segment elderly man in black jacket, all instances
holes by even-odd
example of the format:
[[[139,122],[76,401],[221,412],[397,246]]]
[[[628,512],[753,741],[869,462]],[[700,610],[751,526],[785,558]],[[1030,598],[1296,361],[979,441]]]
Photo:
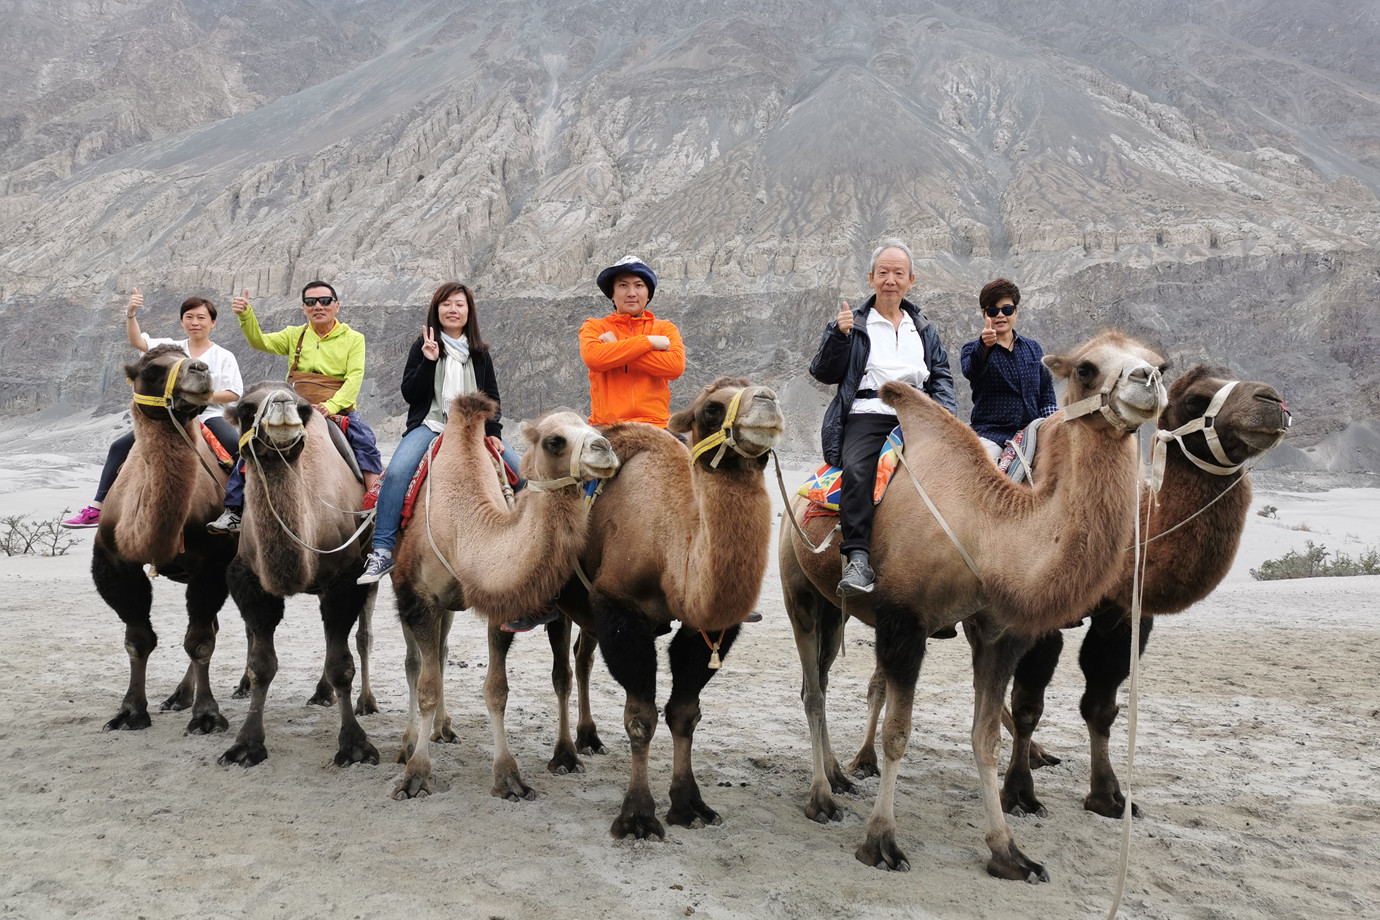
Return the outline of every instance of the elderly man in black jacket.
[[[916,386],[949,411],[956,414],[955,390],[948,357],[934,326],[905,296],[915,281],[911,252],[900,239],[884,239],[873,253],[868,278],[874,294],[855,312],[845,300],[836,318],[829,323],[809,372],[819,381],[839,387],[823,418],[822,443],[825,461],[843,469],[840,506],[844,569],[837,591],[842,597],[871,593],[875,583],[869,560],[870,538],[874,514],[873,491],[878,455],[889,433],[898,423],[896,413],[877,397],[877,390],[886,382],[896,380]]]

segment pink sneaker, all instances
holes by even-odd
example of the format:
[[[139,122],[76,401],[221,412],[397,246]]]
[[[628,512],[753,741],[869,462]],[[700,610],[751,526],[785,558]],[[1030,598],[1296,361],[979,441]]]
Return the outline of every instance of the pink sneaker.
[[[70,529],[80,529],[93,528],[99,525],[101,510],[93,506],[88,506],[76,515],[61,522],[62,527]]]

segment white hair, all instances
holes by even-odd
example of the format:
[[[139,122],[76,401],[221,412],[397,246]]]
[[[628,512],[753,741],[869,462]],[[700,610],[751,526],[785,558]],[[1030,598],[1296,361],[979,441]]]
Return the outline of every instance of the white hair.
[[[914,275],[913,264],[913,255],[907,245],[900,238],[889,237],[880,240],[878,247],[873,251],[870,262],[869,275],[874,271],[878,259],[885,250],[893,248],[899,249],[904,252],[908,261],[908,273],[912,276]]]

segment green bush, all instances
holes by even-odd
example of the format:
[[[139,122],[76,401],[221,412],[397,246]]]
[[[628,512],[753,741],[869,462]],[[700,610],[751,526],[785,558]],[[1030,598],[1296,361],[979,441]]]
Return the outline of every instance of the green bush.
[[[1250,575],[1257,580],[1272,580],[1315,577],[1369,575],[1380,574],[1380,549],[1370,548],[1354,559],[1343,553],[1331,553],[1324,547],[1307,540],[1304,553],[1292,550],[1279,559],[1265,561],[1258,569],[1250,569]]]
[[[28,515],[12,515],[0,519],[0,549],[6,556],[29,555],[62,556],[79,541],[71,532],[60,526],[61,517],[46,521],[30,521]]]

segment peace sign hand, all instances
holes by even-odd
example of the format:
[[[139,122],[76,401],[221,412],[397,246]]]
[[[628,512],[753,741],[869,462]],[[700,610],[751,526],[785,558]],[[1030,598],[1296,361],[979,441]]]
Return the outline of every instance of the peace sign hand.
[[[422,353],[427,360],[436,361],[439,359],[440,349],[433,330],[429,325],[424,325],[422,332]]]

